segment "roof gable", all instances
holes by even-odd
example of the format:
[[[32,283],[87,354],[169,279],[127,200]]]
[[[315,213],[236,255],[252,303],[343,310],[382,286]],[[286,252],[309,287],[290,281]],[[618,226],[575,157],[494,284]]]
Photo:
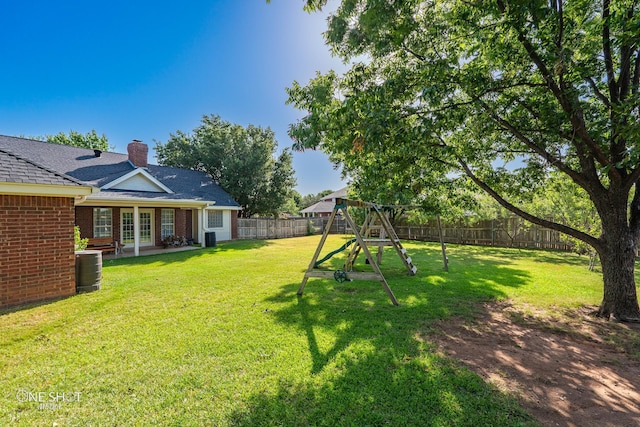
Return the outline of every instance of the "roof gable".
[[[159,181],[143,168],[138,168],[102,186],[102,189],[122,190],[131,191],[138,191],[173,194],[175,192]]]

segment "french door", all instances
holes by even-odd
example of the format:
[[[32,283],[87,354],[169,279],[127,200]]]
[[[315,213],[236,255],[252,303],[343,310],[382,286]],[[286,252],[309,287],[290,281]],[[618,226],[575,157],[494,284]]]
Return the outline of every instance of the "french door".
[[[140,233],[139,236],[139,246],[154,246],[154,209],[138,209]],[[129,246],[134,244],[134,213],[133,209],[122,209],[120,210],[121,237],[122,243]]]

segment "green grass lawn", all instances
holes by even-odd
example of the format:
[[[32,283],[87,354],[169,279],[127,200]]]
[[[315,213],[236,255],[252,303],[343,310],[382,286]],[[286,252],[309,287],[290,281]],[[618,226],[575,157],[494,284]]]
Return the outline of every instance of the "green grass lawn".
[[[433,346],[422,337],[434,322],[455,315],[470,316],[482,301],[509,298],[517,303],[566,307],[599,303],[603,285],[600,274],[587,271],[587,259],[570,254],[524,250],[449,246],[450,272],[444,272],[438,244],[410,243],[405,244],[419,270],[415,277],[407,276],[398,257],[387,248],[381,267],[401,306],[393,306],[378,282],[358,281],[341,283],[310,278],[302,298],[295,294],[320,236],[266,241],[236,241],[201,250],[104,262],[102,290],[47,304],[0,313],[0,425],[119,426],[146,425],[198,426],[202,425],[451,426],[499,426],[538,425],[511,399],[460,365],[435,353]],[[339,247],[346,238],[331,235],[324,251]],[[337,270],[344,253],[324,264]],[[369,272],[361,257],[356,267]]]

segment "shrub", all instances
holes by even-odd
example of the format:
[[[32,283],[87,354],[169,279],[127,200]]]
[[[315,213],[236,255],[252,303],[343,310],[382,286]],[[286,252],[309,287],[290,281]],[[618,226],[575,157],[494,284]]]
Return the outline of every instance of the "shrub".
[[[79,227],[78,225],[74,226],[74,237],[75,251],[82,251],[86,249],[88,242],[88,238],[81,238]]]

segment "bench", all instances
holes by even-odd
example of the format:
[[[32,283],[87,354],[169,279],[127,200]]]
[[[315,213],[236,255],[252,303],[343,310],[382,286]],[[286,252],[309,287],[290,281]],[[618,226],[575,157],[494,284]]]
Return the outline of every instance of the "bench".
[[[86,250],[99,250],[104,253],[115,252],[117,247],[114,241],[111,237],[106,237],[102,238],[90,238],[89,237]]]

